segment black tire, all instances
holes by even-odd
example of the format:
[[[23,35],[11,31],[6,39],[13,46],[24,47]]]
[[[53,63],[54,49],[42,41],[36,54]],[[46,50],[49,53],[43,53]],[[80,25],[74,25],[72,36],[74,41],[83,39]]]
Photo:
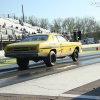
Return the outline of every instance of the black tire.
[[[75,61],[77,61],[79,56],[78,54],[78,50],[76,49],[75,49],[72,55],[70,56],[72,56],[72,60]]]
[[[17,58],[16,61],[17,59],[17,63],[20,69],[27,69],[28,68],[29,60],[30,59],[24,58]]]
[[[51,51],[48,56],[44,61],[44,62],[48,68],[49,67],[54,66],[56,63],[56,55],[54,51]]]

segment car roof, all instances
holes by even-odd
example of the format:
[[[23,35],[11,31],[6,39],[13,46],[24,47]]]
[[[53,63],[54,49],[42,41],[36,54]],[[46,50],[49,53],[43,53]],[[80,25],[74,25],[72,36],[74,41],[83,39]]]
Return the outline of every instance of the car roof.
[[[42,35],[40,36],[45,35],[52,35],[50,36],[55,35],[59,35],[61,34],[53,33],[50,33],[46,34],[33,34],[29,36],[39,36]]]

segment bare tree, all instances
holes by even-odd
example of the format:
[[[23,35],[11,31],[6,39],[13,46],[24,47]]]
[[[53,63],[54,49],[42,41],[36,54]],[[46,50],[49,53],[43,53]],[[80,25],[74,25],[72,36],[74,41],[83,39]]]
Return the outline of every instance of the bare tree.
[[[63,21],[62,28],[64,32],[70,32],[68,33],[73,34],[73,31],[75,27],[75,18],[67,18]]]
[[[78,17],[76,17],[75,20],[75,28],[79,28],[77,29],[81,30],[82,24],[82,19]]]
[[[44,18],[46,19],[41,18],[43,19],[40,19],[40,25],[39,25],[41,28],[48,29],[49,25],[49,23],[48,19]]]
[[[28,20],[29,25],[30,24],[33,24],[37,26],[39,26],[39,20],[34,16],[30,16]]]
[[[49,30],[54,31],[58,33],[66,32],[71,34],[72,36],[73,34],[74,28],[77,28],[81,30],[82,36],[83,38],[90,37],[94,37],[96,39],[100,38],[100,26],[99,22],[96,21],[93,17],[89,17],[79,18],[80,17],[72,18],[67,18],[63,20],[60,18],[54,19],[51,24],[50,24],[48,19],[46,18],[37,19],[35,16],[30,16],[27,21],[27,17],[25,15],[25,22],[27,22],[31,24],[33,23],[37,26],[41,26],[39,27],[46,29],[51,29]],[[16,19],[18,19],[17,17]],[[21,18],[22,20],[22,17]]]
[[[50,26],[52,26],[51,29],[54,29],[50,31],[54,31],[58,33],[61,33],[62,23],[62,19],[58,18],[59,19],[54,19],[52,23],[54,23]]]

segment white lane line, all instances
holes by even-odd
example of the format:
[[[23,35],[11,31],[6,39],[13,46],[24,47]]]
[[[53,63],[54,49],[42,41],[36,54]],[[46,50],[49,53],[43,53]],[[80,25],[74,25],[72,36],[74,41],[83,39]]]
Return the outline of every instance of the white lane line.
[[[100,100],[100,96],[96,96],[84,95],[71,94],[62,94],[59,96],[64,97],[71,97],[78,98],[89,99],[93,99]]]
[[[56,69],[66,69],[67,68],[77,66],[75,65],[69,65],[64,67],[58,68]]]

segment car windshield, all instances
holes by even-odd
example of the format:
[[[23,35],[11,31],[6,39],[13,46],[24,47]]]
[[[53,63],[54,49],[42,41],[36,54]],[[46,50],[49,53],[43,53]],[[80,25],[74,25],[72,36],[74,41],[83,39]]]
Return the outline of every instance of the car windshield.
[[[24,39],[21,41],[46,41],[48,39],[48,35],[39,35],[37,36],[31,36]]]

